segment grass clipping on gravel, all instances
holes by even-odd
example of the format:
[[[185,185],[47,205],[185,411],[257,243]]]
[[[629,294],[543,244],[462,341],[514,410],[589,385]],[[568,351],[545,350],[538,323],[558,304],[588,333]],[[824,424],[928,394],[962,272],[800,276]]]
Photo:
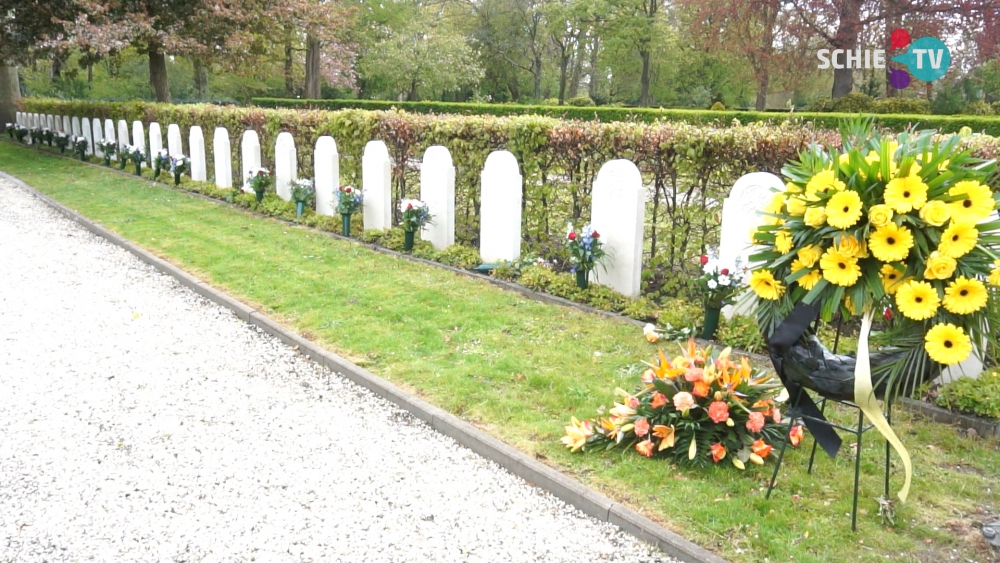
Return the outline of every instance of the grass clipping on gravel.
[[[853,449],[849,438],[835,461],[819,452],[813,475],[806,475],[809,447],[788,451],[771,501],[763,499],[772,464],[742,472],[728,466],[686,471],[629,451],[571,455],[558,441],[570,416],[591,417],[600,405],[611,406],[614,387],[631,388],[655,350],[634,326],[570,309],[535,302],[459,274],[371,251],[367,248],[209,202],[139,179],[4,142],[0,147],[0,168],[59,201],[293,327],[297,331],[613,497],[734,562],[919,561],[990,560],[991,556],[974,523],[1000,518],[1000,444],[969,436],[953,428],[916,419],[896,409],[894,425],[914,456],[915,478],[910,502],[896,507],[894,525],[878,517],[884,441],[871,432],[864,436],[858,534],[850,532]],[[893,494],[902,478],[894,467]],[[663,343],[670,355],[673,343]]]

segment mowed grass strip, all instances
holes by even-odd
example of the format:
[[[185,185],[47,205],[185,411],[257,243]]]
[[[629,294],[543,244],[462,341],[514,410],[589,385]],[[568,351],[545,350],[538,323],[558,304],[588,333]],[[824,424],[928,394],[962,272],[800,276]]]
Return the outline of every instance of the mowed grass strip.
[[[599,406],[610,407],[614,387],[633,388],[645,361],[656,351],[634,326],[561,307],[538,303],[462,275],[378,253],[366,248],[183,194],[149,182],[5,142],[0,144],[0,168],[61,202],[287,324],[304,335],[620,501],[735,562],[940,561],[954,557],[988,562],[990,556],[974,525],[1000,513],[1000,447],[996,441],[968,437],[956,429],[895,413],[895,427],[913,456],[916,475],[909,503],[896,507],[895,525],[881,520],[875,498],[880,495],[884,441],[873,432],[864,436],[859,533],[849,531],[853,474],[852,439],[846,439],[843,453],[834,461],[820,453],[812,476],[805,472],[809,448],[788,451],[772,500],[763,499],[773,462],[741,472],[729,466],[687,470],[628,451],[570,455],[558,440],[569,416],[591,417]],[[902,473],[895,463],[893,491],[898,490]],[[379,436],[357,436],[378,448]],[[669,355],[676,345],[664,343]]]

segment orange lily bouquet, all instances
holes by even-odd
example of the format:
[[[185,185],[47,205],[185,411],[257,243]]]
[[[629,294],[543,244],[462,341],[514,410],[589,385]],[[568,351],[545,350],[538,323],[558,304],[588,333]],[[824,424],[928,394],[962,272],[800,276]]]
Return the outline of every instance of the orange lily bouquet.
[[[737,361],[731,357],[731,347],[715,354],[711,347],[699,349],[692,338],[677,357],[669,361],[661,350],[655,363],[641,375],[641,384],[632,394],[617,388],[618,400],[605,417],[582,421],[573,418],[561,441],[573,451],[604,448],[630,447],[647,457],[671,457],[685,465],[706,465],[711,461],[717,464],[727,459],[736,467],[745,469],[747,462],[761,465],[771,452],[772,446],[784,439],[785,432],[775,397],[783,387],[772,372],[754,371],[745,357]]]

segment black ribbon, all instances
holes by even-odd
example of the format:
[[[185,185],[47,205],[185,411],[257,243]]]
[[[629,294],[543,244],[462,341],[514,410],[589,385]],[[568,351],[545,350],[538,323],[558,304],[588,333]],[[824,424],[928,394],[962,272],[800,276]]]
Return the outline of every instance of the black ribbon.
[[[794,412],[803,417],[804,423],[819,444],[830,457],[836,457],[843,441],[830,424],[826,421],[825,417],[811,397],[798,383],[789,380],[784,373],[783,358],[796,343],[809,326],[817,317],[820,307],[819,303],[807,304],[799,302],[767,339],[768,350],[773,366],[789,394],[789,401]]]

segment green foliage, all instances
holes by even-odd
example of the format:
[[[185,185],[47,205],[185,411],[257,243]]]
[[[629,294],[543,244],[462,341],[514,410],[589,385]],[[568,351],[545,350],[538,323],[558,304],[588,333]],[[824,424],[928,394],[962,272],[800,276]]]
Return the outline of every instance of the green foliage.
[[[970,115],[978,115],[983,116],[994,115],[994,111],[990,104],[982,100],[976,100],[967,104],[962,111],[963,114]]]
[[[592,107],[597,106],[593,99],[588,96],[578,96],[566,100],[566,104],[570,106],[579,107]]]
[[[721,102],[717,101],[711,105],[709,109],[712,111],[725,111],[726,109],[725,105]]]
[[[934,401],[938,406],[987,418],[1000,419],[1000,370],[992,369],[979,375],[978,379],[963,377],[942,386]]]
[[[660,314],[655,305],[646,298],[629,298],[605,286],[593,285],[585,291],[576,285],[575,277],[569,274],[556,272],[544,266],[528,266],[522,269],[519,280],[521,284],[531,289],[551,294],[559,297],[588,304],[597,308],[620,313],[639,320],[655,321]]]
[[[724,319],[716,334],[716,339],[725,346],[729,346],[752,353],[759,353],[765,350],[765,342],[758,328],[755,317],[743,315],[735,315],[729,319]]]
[[[872,104],[871,111],[877,114],[911,114],[926,115],[931,113],[931,106],[929,101],[922,98],[918,99],[910,98],[892,97],[894,98],[882,98],[874,100]]]

